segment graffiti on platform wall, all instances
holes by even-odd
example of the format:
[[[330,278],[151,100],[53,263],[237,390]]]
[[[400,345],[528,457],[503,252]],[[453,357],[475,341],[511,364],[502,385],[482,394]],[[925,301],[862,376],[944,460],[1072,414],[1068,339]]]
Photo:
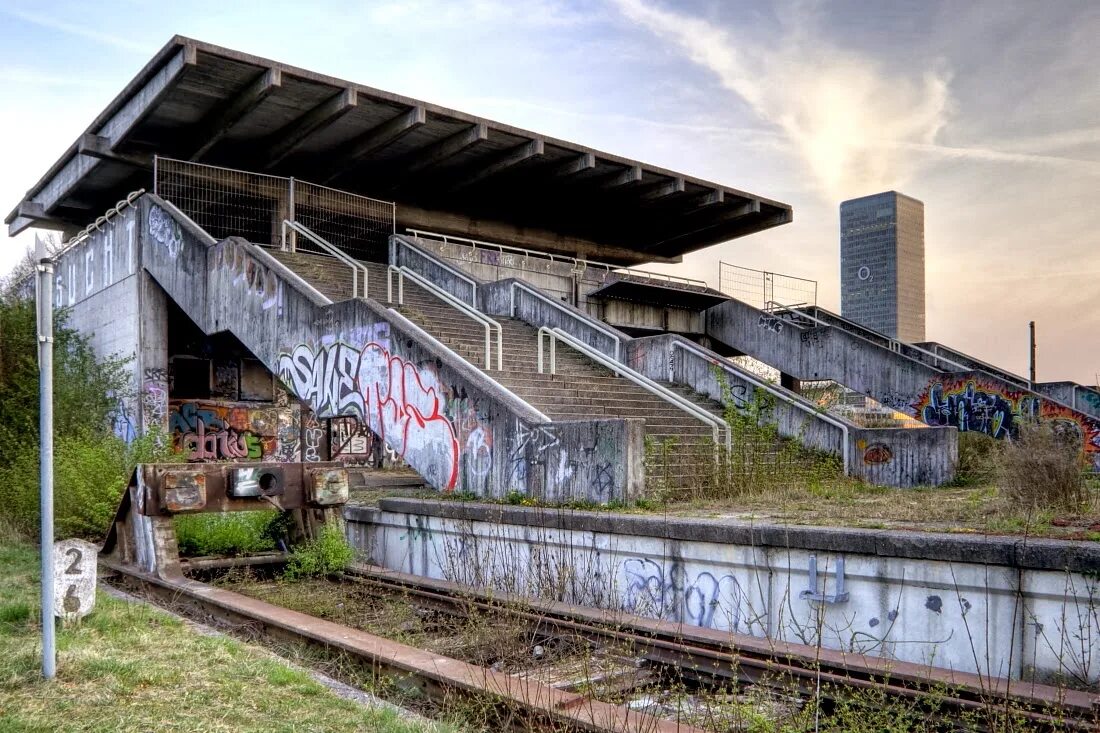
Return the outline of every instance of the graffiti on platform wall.
[[[446,389],[430,365],[419,366],[389,351],[387,339],[371,340],[360,348],[338,341],[316,346],[301,344],[278,356],[277,374],[295,395],[310,403],[319,417],[353,416],[358,418],[431,483],[451,492],[457,484],[461,464],[460,434],[447,408],[455,390]]]
[[[1029,419],[1051,424],[1056,431],[1073,437],[1083,448],[1087,460],[1095,470],[1100,470],[1100,419],[1093,418],[1028,391],[1011,389],[1002,382],[973,375],[946,376],[931,383],[912,406],[922,421],[933,426],[953,426],[962,431],[977,431],[998,439],[1010,438],[1018,434],[1020,424]]]
[[[169,427],[176,448],[185,454],[189,461],[248,460],[276,460],[282,457],[282,452],[278,450],[280,419],[277,408],[202,401],[174,401],[170,402]]]
[[[158,206],[153,205],[149,207],[147,229],[150,236],[159,246],[163,248],[171,259],[177,259],[183,244],[182,230],[175,218]]]
[[[752,634],[752,622],[745,623],[742,617],[746,607],[747,597],[737,579],[729,574],[719,576],[707,571],[689,574],[681,562],[661,563],[649,559],[631,558],[622,565],[627,585],[623,603],[624,611],[672,621],[685,622],[708,628],[720,628]]]
[[[247,251],[246,247],[232,240],[228,240],[221,243],[214,251],[214,268],[228,273],[231,278],[231,285],[234,290],[244,292],[248,298],[258,302],[262,310],[276,308],[280,315],[283,310],[283,282],[276,272],[260,263]]]

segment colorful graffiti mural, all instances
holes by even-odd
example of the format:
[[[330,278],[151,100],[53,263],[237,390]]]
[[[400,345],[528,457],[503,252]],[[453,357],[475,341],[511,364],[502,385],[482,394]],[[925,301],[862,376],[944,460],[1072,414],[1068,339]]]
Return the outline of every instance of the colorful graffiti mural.
[[[460,471],[460,433],[456,430],[455,415],[448,412],[450,390],[446,389],[431,366],[419,366],[389,352],[388,339],[368,341],[361,349],[338,340],[317,347],[302,343],[279,355],[277,370],[279,376],[295,395],[309,403],[320,417],[354,416],[364,423],[431,483],[448,491],[455,489]]]
[[[979,374],[948,375],[933,381],[912,405],[916,415],[927,424],[937,426],[953,426],[964,432],[977,431],[998,439],[1010,438],[1018,434],[1020,423],[1030,420],[1048,422],[1059,432],[1073,436],[1082,446],[1085,458],[1093,469],[1100,471],[1100,419],[1091,417],[1028,391],[1011,389],[1004,383]]]
[[[295,457],[286,457],[278,450],[280,421],[277,409],[272,407],[258,407],[206,401],[174,401],[169,402],[168,426],[177,449],[185,453],[189,461],[244,460],[299,460]]]

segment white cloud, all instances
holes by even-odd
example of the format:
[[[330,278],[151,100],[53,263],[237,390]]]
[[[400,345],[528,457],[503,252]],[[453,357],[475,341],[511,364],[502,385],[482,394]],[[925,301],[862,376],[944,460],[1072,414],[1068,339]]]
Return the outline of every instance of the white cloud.
[[[872,59],[836,47],[813,33],[810,16],[801,8],[785,15],[796,19],[773,38],[761,38],[757,27],[752,36],[737,34],[736,28],[722,29],[698,18],[662,9],[642,0],[613,0],[627,17],[654,33],[677,44],[690,59],[717,75],[723,86],[743,98],[760,118],[782,129],[828,199],[835,200],[882,189],[899,187],[916,171],[918,155],[901,145],[884,145],[882,141],[930,146],[947,121],[951,105],[949,90],[950,73],[930,70],[909,79],[889,75]]]

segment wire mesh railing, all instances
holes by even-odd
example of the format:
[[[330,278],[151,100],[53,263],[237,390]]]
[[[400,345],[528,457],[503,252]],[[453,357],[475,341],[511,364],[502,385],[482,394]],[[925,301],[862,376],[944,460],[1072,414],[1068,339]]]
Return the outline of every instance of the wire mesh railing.
[[[765,309],[770,302],[779,302],[795,306],[815,306],[817,302],[817,281],[778,273],[733,265],[725,262],[720,262],[719,290],[724,293],[758,308]]]
[[[289,230],[288,241],[284,241],[283,220],[299,222],[356,259],[371,261],[386,261],[389,236],[395,231],[395,209],[394,204],[296,179],[159,157],[154,160],[154,192],[177,207],[216,239],[238,235],[255,244],[327,255],[308,240]]]

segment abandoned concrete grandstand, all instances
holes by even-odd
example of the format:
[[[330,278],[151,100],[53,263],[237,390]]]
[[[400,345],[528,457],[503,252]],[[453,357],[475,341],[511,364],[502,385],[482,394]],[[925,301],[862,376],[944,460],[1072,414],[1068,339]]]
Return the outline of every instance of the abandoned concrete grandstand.
[[[677,486],[696,481],[700,454],[723,453],[731,439],[724,409],[742,409],[757,394],[770,395],[781,436],[838,457],[848,475],[886,486],[939,485],[954,477],[959,429],[1008,436],[1023,416],[1057,421],[1075,433],[1094,465],[1100,466],[1100,394],[1077,385],[1034,385],[939,345],[899,344],[818,308],[773,303],[759,309],[692,279],[645,272],[638,265],[677,262],[685,254],[792,221],[790,206],[761,196],[429,104],[177,36],[170,41],[28,192],[6,219],[12,235],[32,226],[59,229],[70,244],[57,256],[57,306],[71,309],[70,324],[89,334],[100,353],[132,354],[134,397],[119,400],[114,430],[127,439],[155,426],[170,432],[192,460],[346,461],[402,460],[436,489],[497,497],[514,492],[547,501],[625,501],[646,493],[648,471]],[[828,414],[798,393],[798,380],[832,379],[926,423],[930,427],[869,429]],[[781,384],[768,383],[725,358],[747,353],[783,372]],[[653,441],[675,446],[647,462]]]

